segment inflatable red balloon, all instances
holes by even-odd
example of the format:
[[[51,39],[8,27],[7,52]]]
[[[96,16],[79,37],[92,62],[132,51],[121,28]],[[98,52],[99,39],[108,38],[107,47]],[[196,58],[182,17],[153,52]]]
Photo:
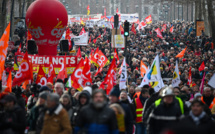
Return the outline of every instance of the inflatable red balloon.
[[[26,22],[28,29],[30,32],[38,47],[38,54],[41,55],[57,55],[57,46],[61,37],[66,29],[68,18],[67,12],[63,4],[57,0],[35,0],[30,6],[27,11],[26,16]]]

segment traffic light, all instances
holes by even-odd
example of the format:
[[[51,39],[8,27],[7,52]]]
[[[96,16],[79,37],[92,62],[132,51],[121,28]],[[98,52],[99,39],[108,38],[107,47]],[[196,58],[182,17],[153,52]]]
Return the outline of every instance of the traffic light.
[[[124,23],[124,36],[127,37],[129,36],[129,25],[130,25],[128,21],[127,23],[127,19]]]
[[[114,28],[118,29],[117,28],[119,23],[119,17],[116,13],[116,15],[114,15]]]

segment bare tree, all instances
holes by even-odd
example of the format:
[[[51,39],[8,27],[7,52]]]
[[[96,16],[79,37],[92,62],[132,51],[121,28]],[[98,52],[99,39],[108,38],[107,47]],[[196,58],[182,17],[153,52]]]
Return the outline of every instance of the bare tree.
[[[212,33],[213,43],[215,43],[215,23],[214,16],[215,18],[214,14],[213,5],[213,0],[207,0],[208,12],[208,18],[210,26]]]
[[[22,0],[18,0],[19,10],[19,17],[23,16],[22,15]]]
[[[6,6],[7,0],[2,0],[0,4],[0,36],[3,34],[4,30],[6,27]]]

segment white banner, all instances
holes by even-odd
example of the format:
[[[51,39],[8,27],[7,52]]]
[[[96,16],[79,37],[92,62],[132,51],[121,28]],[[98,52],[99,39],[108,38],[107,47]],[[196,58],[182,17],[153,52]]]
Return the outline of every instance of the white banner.
[[[126,61],[124,57],[124,60],[122,64],[123,64],[122,68],[122,72],[121,73],[119,86],[120,90],[125,89],[126,89],[126,85],[127,75],[126,65]]]
[[[208,83],[208,85],[209,85],[214,88],[215,88],[215,74],[213,74],[213,75]]]
[[[124,48],[125,47],[124,42],[124,35],[115,35],[114,40],[115,38],[115,48]]]
[[[88,45],[88,32],[85,33],[79,36],[72,36],[73,42],[74,40],[75,45]]]
[[[173,73],[172,86],[174,87],[178,87],[180,83],[180,78],[178,66],[178,62],[176,61],[175,71]]]
[[[131,23],[134,23],[138,21],[139,20],[139,16],[138,13],[134,13],[136,14],[120,14],[121,20],[121,22],[124,22],[126,20]]]

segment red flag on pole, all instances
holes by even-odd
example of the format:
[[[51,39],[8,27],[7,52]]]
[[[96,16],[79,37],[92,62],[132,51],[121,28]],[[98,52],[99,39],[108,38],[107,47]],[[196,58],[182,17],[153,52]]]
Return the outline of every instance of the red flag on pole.
[[[199,69],[199,71],[203,71],[205,67],[205,65],[204,61],[203,61],[200,66]]]
[[[80,48],[79,46],[77,54],[77,58],[81,58],[82,57]]]
[[[117,15],[119,12],[118,8],[117,6],[116,13]]]
[[[49,82],[53,83],[54,76],[55,78],[56,76],[53,65],[51,62],[50,65],[49,69],[47,82]]]
[[[149,16],[148,16],[145,18],[146,22],[146,24],[151,24],[152,22],[152,18],[150,14]]]
[[[82,72],[83,85],[85,86],[87,82],[93,83],[92,82],[92,81],[90,69],[91,67],[90,66],[90,62],[88,58],[86,56],[86,63],[84,65],[83,74]]]
[[[13,78],[13,83],[12,85],[14,86],[19,85],[26,80],[29,80],[33,78],[33,74],[31,69],[31,65],[28,58],[28,53],[26,52],[21,63],[19,67],[19,69],[16,73],[14,80]]]
[[[64,57],[64,60],[62,64],[61,63],[61,68],[57,77],[57,79],[65,80],[63,79],[67,78],[67,74],[66,63],[66,54]]]
[[[11,71],[9,72],[8,79],[7,79],[7,87],[8,87],[9,91],[7,91],[7,92],[12,92],[12,74],[11,74]],[[6,91],[5,92],[6,92]]]
[[[203,94],[204,85],[205,73],[205,71],[200,85],[200,93]]]
[[[134,24],[133,22],[131,29],[131,30],[136,36],[136,29]]]
[[[104,15],[106,18],[106,8],[104,8]]]
[[[158,29],[155,29],[156,34],[157,32],[157,37],[163,39],[162,32],[161,34],[160,28],[156,28]]]
[[[84,28],[85,27],[83,27],[79,34],[80,35],[82,35],[87,32],[85,30]]]
[[[190,66],[189,73],[188,80],[187,84],[191,87],[192,87],[192,75],[191,68]]]
[[[103,88],[104,90],[104,85],[107,84],[107,86],[108,84],[107,89],[105,89],[107,94],[109,94],[109,93],[113,87],[115,84],[116,86],[116,68],[117,70],[116,61],[114,57],[110,66],[106,76],[103,82],[101,83],[100,88]]]
[[[39,70],[37,75],[36,84],[43,86],[47,84],[47,79],[43,69],[42,66],[39,66]]]
[[[72,87],[80,91],[82,91],[84,86],[83,85],[83,81],[82,77],[83,79],[82,74],[83,76],[84,62],[82,58],[79,62],[78,66],[76,68],[73,73],[72,72],[71,79]]]

